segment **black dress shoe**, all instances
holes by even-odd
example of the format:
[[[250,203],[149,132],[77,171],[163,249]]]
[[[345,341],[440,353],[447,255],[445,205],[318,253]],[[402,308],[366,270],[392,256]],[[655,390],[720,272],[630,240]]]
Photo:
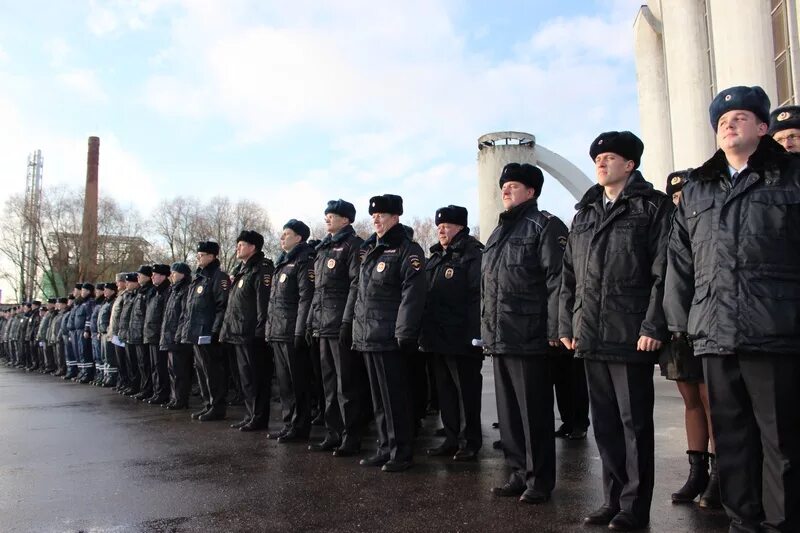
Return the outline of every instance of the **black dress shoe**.
[[[495,440],[492,444],[493,449],[500,450],[504,449],[503,448],[502,442],[501,440],[497,440],[496,442]]]
[[[587,435],[587,431],[585,430],[574,430],[569,434],[568,439],[571,440],[582,440],[586,439]]]
[[[557,438],[568,438],[568,437],[572,431],[572,429],[564,425],[561,425],[558,430],[554,431],[554,436]]]
[[[410,460],[406,461],[399,461],[389,460],[380,468],[384,472],[401,472],[407,470],[413,466],[413,461]]]
[[[268,428],[266,423],[254,421],[251,421],[246,424],[240,427],[238,431],[245,432],[249,432],[263,430]]]
[[[294,430],[290,430],[283,435],[277,438],[277,443],[288,443],[307,442],[309,437],[308,433],[298,432]]]
[[[541,491],[536,489],[528,488],[522,494],[519,499],[520,502],[531,504],[541,504],[549,501],[550,497],[550,493]]]
[[[173,404],[168,404],[164,407],[169,410],[179,410],[188,409],[188,404],[176,403],[171,403]]]
[[[453,456],[458,450],[458,446],[456,445],[446,443],[434,448],[427,449],[426,454],[433,457],[442,456]]]
[[[599,508],[588,515],[583,520],[585,524],[592,525],[608,525],[611,521],[619,512],[619,510],[604,505]]]
[[[379,455],[374,455],[367,458],[360,460],[359,463],[362,466],[368,466],[381,467],[386,464],[389,460],[389,456]]]
[[[498,497],[519,497],[525,492],[526,488],[524,485],[518,485],[510,483],[506,483],[506,484],[500,487],[495,487],[491,489],[492,494]]]
[[[499,422],[493,422],[491,425],[492,428],[494,429],[498,429],[499,427]]]
[[[323,426],[324,424],[324,412],[322,412],[314,418],[311,423],[312,426]]]
[[[169,407],[170,406],[175,404],[175,400],[171,400],[163,404],[162,405],[163,408],[168,409]]]
[[[631,513],[627,511],[621,511],[608,523],[608,529],[616,531],[635,531],[643,529],[647,527],[648,523],[640,520]]]
[[[226,415],[225,411],[221,410],[216,410],[212,408],[212,409],[198,417],[198,420],[202,422],[211,421],[216,421],[225,419]]]
[[[276,440],[283,436],[289,431],[287,428],[284,428],[280,430],[275,432],[269,432],[267,436],[267,439],[272,440]]]
[[[476,461],[478,457],[478,452],[474,450],[470,449],[459,449],[454,455],[452,459],[455,461],[463,462],[472,461]]]
[[[165,405],[169,403],[169,399],[164,397],[157,397],[151,399],[147,401],[148,404],[155,405]]]
[[[332,451],[332,455],[335,457],[351,457],[360,454],[360,447],[356,446],[341,446]]]
[[[238,422],[236,422],[230,425],[230,428],[235,429],[239,429],[249,423],[251,421],[247,418],[244,419]]]
[[[194,419],[199,419],[199,417],[207,413],[210,410],[207,406],[200,411],[191,414],[191,418]]]
[[[339,440],[325,438],[322,442],[317,443],[313,443],[308,446],[309,451],[321,452],[325,452],[332,451],[338,448],[341,443]]]

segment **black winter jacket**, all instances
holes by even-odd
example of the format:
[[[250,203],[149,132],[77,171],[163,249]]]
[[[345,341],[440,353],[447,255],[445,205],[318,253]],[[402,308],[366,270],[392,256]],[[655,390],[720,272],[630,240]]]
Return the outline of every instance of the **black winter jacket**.
[[[105,297],[101,296],[100,298],[95,299],[94,305],[92,311],[89,321],[89,329],[94,339],[98,332],[98,317],[100,310],[102,306],[105,302]]]
[[[144,333],[147,303],[155,292],[155,288],[151,281],[147,281],[136,290],[131,306],[130,318],[128,328],[128,336],[127,343],[139,345],[144,344]]]
[[[599,185],[592,186],[577,205],[564,257],[562,279],[559,336],[577,339],[576,356],[589,359],[635,363],[656,363],[658,352],[637,351],[637,343],[641,335],[667,342],[668,336],[663,309],[664,279],[666,267],[666,254],[673,203],[664,193],[656,190],[635,170],[607,215],[604,206],[604,188]]]
[[[161,337],[161,332],[164,308],[168,295],[170,284],[169,279],[165,279],[157,286],[154,285],[150,297],[146,300],[146,304],[143,333],[143,339],[145,344],[152,344],[159,345]]]
[[[562,257],[568,232],[566,226],[559,218],[538,209],[537,200],[531,199],[499,215],[499,223],[488,239],[483,255],[481,284],[482,290],[481,335],[485,352],[490,354],[543,355],[548,352],[549,341],[557,339],[558,309],[558,296],[561,279]]]
[[[97,326],[98,332],[102,335],[106,335],[109,331],[109,327],[114,303],[116,300],[116,294],[110,298],[105,300],[99,311],[97,321]]]
[[[427,284],[424,273],[425,259],[422,249],[418,243],[413,241],[408,228],[398,223],[379,238],[374,234],[363,243],[362,248],[364,252],[357,283],[358,289],[352,318],[346,314],[342,320],[353,324],[353,349],[362,352],[398,351],[398,340],[418,340],[425,303]]]
[[[270,293],[269,308],[265,330],[266,341],[292,342],[296,336],[304,336],[307,324],[314,288],[314,272],[313,267],[314,249],[305,242],[300,242],[288,254],[284,252],[280,256],[276,264]]]
[[[426,300],[419,343],[422,351],[436,353],[481,356],[481,351],[472,346],[472,340],[480,338],[481,275],[482,243],[468,233],[470,229],[466,228],[454,237],[446,250],[439,243],[431,247],[431,254],[426,265],[427,286],[428,290]]]
[[[246,344],[257,338],[264,339],[269,306],[270,287],[273,279],[274,265],[272,261],[264,256],[263,252],[258,251],[244,263],[240,263],[235,267],[226,311],[220,335],[220,341],[232,344]]]
[[[221,270],[219,260],[217,258],[204,268],[198,269],[188,289],[181,339],[182,344],[198,344],[200,336],[212,336],[212,342],[218,342],[228,298],[230,281],[228,274]]]
[[[126,290],[120,297],[122,300],[120,307],[119,318],[115,325],[116,331],[113,333],[118,336],[120,340],[126,343],[129,342],[129,329],[131,316],[134,302],[138,289],[134,289],[132,290]]]
[[[674,217],[669,246],[669,263],[664,304],[670,331],[688,332],[696,355],[724,355],[739,352],[800,353],[800,158],[787,152],[768,135],[764,137],[732,188],[725,154],[720,150],[709,160],[690,174]]]
[[[161,335],[159,343],[159,349],[172,351],[176,350],[181,341],[181,332],[184,326],[183,322],[185,317],[184,311],[189,287],[192,279],[188,276],[183,276],[185,277],[176,283],[169,286],[168,295],[164,308],[161,329]]]
[[[338,338],[342,321],[346,308],[350,309],[348,315],[352,316],[358,287],[357,280],[361,263],[361,248],[363,241],[355,232],[352,226],[348,225],[334,235],[327,235],[316,248],[316,256],[314,264],[315,278],[315,286],[310,321],[315,336],[327,338]]]

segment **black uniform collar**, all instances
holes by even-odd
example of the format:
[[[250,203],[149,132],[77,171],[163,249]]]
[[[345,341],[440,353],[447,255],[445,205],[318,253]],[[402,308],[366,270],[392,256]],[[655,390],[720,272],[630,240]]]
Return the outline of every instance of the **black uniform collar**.
[[[462,249],[466,244],[469,233],[469,227],[465,227],[454,236],[447,248],[447,252],[458,251]],[[445,252],[444,248],[440,243],[436,243],[429,249],[432,254],[441,254]]]
[[[763,170],[766,166],[770,165],[775,157],[785,157],[790,156],[783,147],[769,135],[764,135],[760,140],[755,152],[749,158],[747,164],[747,168],[757,171]],[[713,156],[695,171],[691,173],[690,178],[702,181],[719,181],[727,176],[729,163],[722,149],[718,149]]]
[[[503,212],[499,215],[499,224],[504,225],[517,221],[522,215],[525,212],[532,207],[538,211],[537,198],[533,198],[526,201]]]
[[[157,286],[155,286],[155,290],[160,294],[161,294],[168,290],[171,284],[169,279],[168,278],[163,280],[161,284]]]
[[[210,263],[206,267],[197,269],[197,274],[202,275],[207,277],[211,277],[220,267],[220,262],[218,258],[216,258]]]
[[[309,253],[311,250],[311,246],[307,244],[308,243],[304,241],[297,244],[291,251],[287,252],[282,252],[278,258],[276,264],[276,268],[294,259],[302,253]]]
[[[190,283],[191,279],[189,276],[184,276],[181,280],[169,286],[174,290],[177,290]]]
[[[327,247],[334,243],[338,243],[342,241],[355,234],[355,229],[349,224],[343,228],[333,235],[327,234],[323,240],[316,246],[316,249],[319,250]]]
[[[388,248],[394,248],[399,246],[407,239],[409,239],[408,228],[402,224],[398,223],[387,231],[382,237],[378,237],[375,232],[370,238],[375,243],[375,247],[382,246]]]
[[[646,181],[639,171],[635,170],[629,178],[624,188],[618,197],[615,202],[626,199],[639,196],[650,196],[656,191],[650,182]],[[588,190],[580,201],[575,207],[578,210],[603,200],[604,190],[603,186],[596,184]]]

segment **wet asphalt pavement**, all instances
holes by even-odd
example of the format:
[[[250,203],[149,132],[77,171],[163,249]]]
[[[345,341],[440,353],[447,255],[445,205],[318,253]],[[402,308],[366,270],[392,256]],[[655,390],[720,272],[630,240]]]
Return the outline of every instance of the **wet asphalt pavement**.
[[[484,365],[484,445],[479,463],[463,464],[425,457],[424,449],[440,442],[432,433],[440,425],[436,416],[427,418],[416,448],[416,467],[404,473],[389,473],[357,465],[358,458],[338,458],[308,451],[306,445],[268,442],[265,432],[240,433],[227,426],[243,417],[243,407],[230,407],[227,421],[202,423],[190,420],[189,411],[169,411],[132,400],[107,390],[0,366],[0,532],[144,532],[201,531],[396,532],[608,531],[604,528],[582,526],[582,517],[602,503],[599,459],[591,432],[587,441],[557,441],[558,481],[552,500],[543,506],[525,505],[511,499],[493,499],[489,488],[505,481],[507,474],[501,453],[490,446],[499,433],[490,426],[496,420],[491,365],[488,359]],[[688,471],[683,424],[683,405],[675,385],[656,375],[656,484],[649,532],[727,532],[725,513],[703,511],[695,506],[673,506],[668,495],[681,486]],[[372,451],[374,432],[365,441],[365,456]],[[278,428],[277,405],[273,404],[272,429]],[[311,439],[323,438],[324,429],[316,427]]]

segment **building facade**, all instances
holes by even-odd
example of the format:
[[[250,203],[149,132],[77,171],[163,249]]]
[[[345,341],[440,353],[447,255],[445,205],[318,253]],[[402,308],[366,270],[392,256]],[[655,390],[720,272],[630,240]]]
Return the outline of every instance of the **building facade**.
[[[634,23],[634,39],[642,139],[645,144],[643,167],[648,179],[663,190],[667,176],[671,171],[696,167],[706,160],[717,147],[708,119],[708,107],[714,95],[721,89],[737,85],[760,85],[765,89],[774,107],[797,103],[800,92],[800,77],[797,0],[649,0],[639,10]]]

